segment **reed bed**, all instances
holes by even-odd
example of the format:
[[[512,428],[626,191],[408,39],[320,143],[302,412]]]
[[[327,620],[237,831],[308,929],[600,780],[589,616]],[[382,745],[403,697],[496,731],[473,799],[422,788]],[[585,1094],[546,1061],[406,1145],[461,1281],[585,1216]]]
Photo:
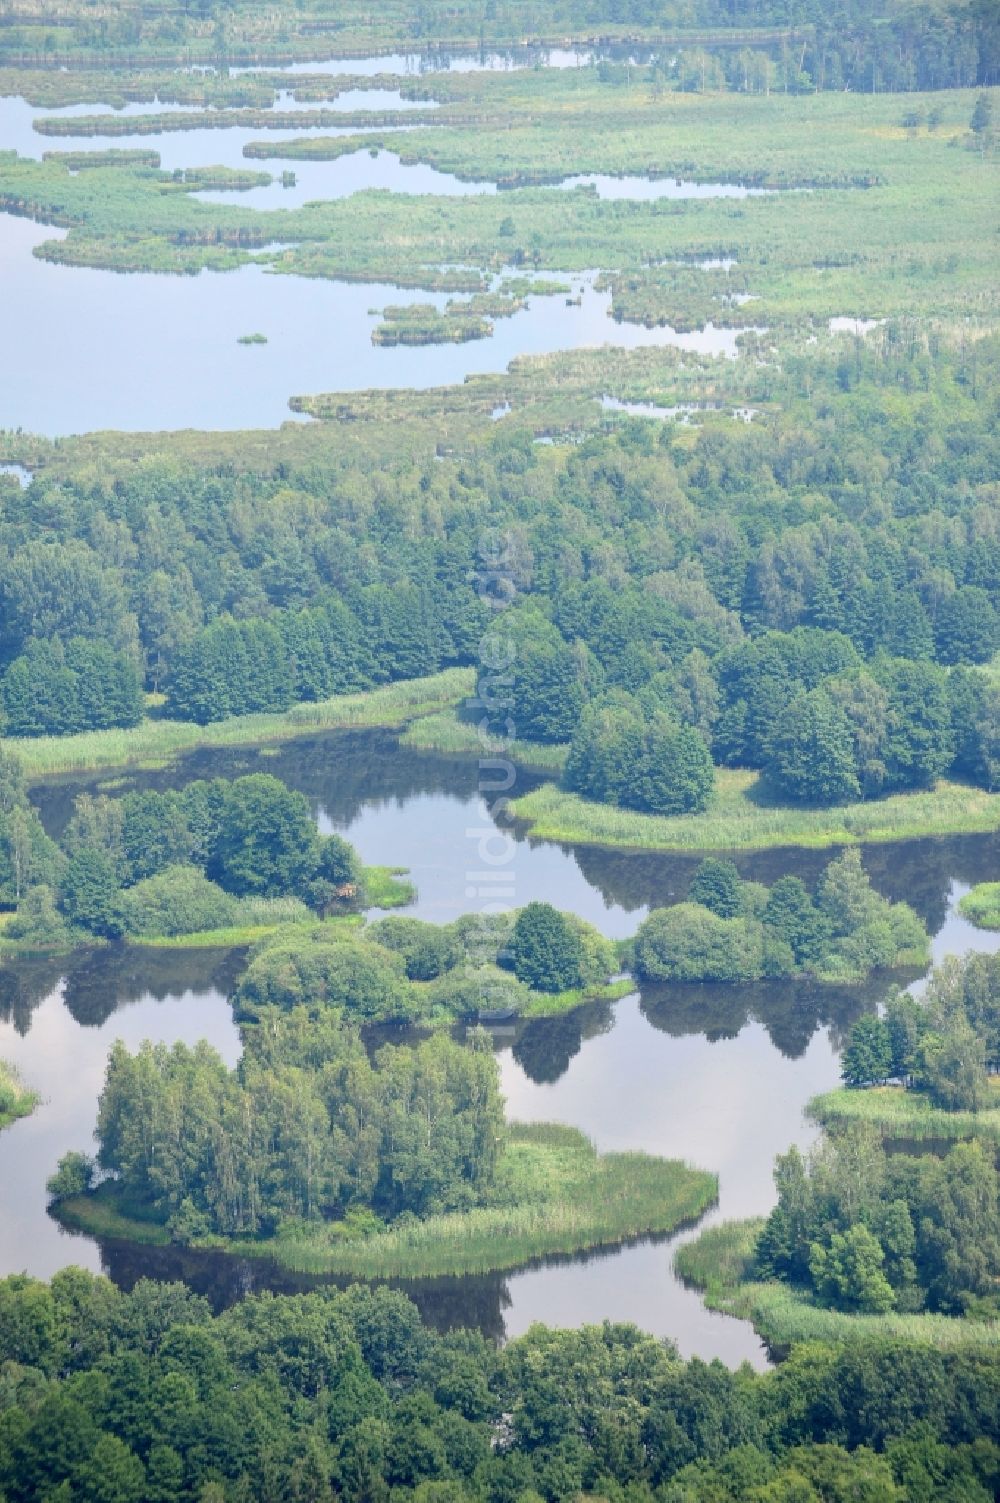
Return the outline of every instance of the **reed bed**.
[[[25,1086],[13,1067],[0,1059],[0,1130],[10,1125],[15,1121],[30,1114],[40,1102],[39,1095]]]
[[[960,913],[978,927],[986,929],[1000,929],[1000,882],[980,883],[961,898],[958,905]]]
[[[472,692],[473,670],[453,668],[424,678],[400,681],[370,690],[313,703],[299,703],[286,712],[235,717],[205,725],[166,719],[147,719],[135,728],[83,732],[74,735],[8,739],[7,746],[17,754],[29,779],[121,766],[158,767],[193,749],[274,742],[333,729],[363,727],[395,727],[458,702]]]
[[[791,846],[819,848],[866,842],[887,842],[935,834],[990,832],[1000,827],[1000,795],[942,780],[933,790],[821,809],[771,805],[763,801],[759,773],[719,768],[713,805],[703,815],[661,816],[640,813],[590,801],[548,783],[512,802],[512,813],[527,824],[535,837],[568,843],[644,850],[744,850]]]
[[[701,1215],[717,1198],[717,1180],[709,1173],[639,1153],[599,1155],[580,1133],[544,1125],[513,1128],[500,1175],[504,1203],[426,1218],[357,1242],[338,1241],[325,1227],[313,1237],[234,1246],[233,1251],[262,1253],[299,1272],[356,1274],[362,1277],[423,1277],[482,1273],[517,1267],[546,1256],[567,1255],[602,1246],[613,1246],[639,1236],[667,1233]]]
[[[775,329],[836,315],[981,318],[995,325],[992,201],[983,175],[994,164],[963,148],[970,108],[963,90],[908,96],[913,106],[941,110],[941,127],[914,135],[899,127],[899,97],[831,93],[807,97],[673,94],[660,98],[603,87],[593,70],[542,70],[509,76],[480,74],[432,85],[446,101],[440,110],[398,112],[409,131],[359,137],[369,149],[388,143],[404,163],[420,162],[468,180],[524,185],[557,183],[574,174],[681,178],[813,191],[671,202],[603,199],[591,189],[519,186],[514,191],[459,198],[370,191],[289,211],[204,203],[155,172],[114,168],[70,176],[59,163],[7,157],[0,164],[0,204],[71,229],[67,240],[47,243],[38,254],[61,263],[177,273],[244,265],[250,250],[279,242],[289,249],[266,253],[276,271],[430,288],[437,285],[442,264],[467,266],[478,281],[528,247],[536,264],[566,273],[614,268],[620,308],[649,323],[671,318],[678,298],[650,267],[724,253],[738,259],[740,287],[756,299],[746,311],[728,306],[732,322],[752,318]],[[241,120],[274,126],[290,119],[295,130],[325,119],[342,128],[359,119],[343,111],[217,111],[103,118],[91,124],[109,132]],[[80,131],[86,116],[38,122],[45,131]],[[248,146],[247,155],[273,156],[282,143],[266,141]],[[303,142],[283,149],[317,155],[323,143]],[[350,138],[340,137],[328,149],[341,154]]]
[[[493,1205],[415,1220],[354,1241],[344,1236],[342,1223],[297,1226],[276,1237],[252,1241],[213,1240],[204,1246],[236,1255],[267,1258],[299,1273],[346,1274],[366,1278],[455,1276],[515,1268],[547,1256],[572,1254],[645,1236],[666,1234],[702,1215],[717,1200],[717,1177],[684,1164],[635,1153],[600,1155],[581,1132],[558,1124],[512,1125],[500,1168]],[[64,1224],[93,1235],[162,1243],[166,1236],[162,1226],[130,1216],[117,1202],[113,1190],[59,1202],[58,1213]]]
[[[556,994],[534,993],[532,1001],[527,1005],[521,1015],[526,1018],[555,1016],[570,1012],[587,1003],[598,1001],[617,1001],[636,992],[637,984],[631,976],[603,984],[569,990]]]
[[[365,868],[363,878],[365,906],[380,909],[389,909],[406,906],[416,898],[417,886],[405,876],[407,868],[394,866],[370,866]]]
[[[911,1139],[915,1141],[956,1141],[973,1138],[1000,1144],[1000,1082],[993,1081],[992,1092],[996,1104],[979,1111],[947,1111],[934,1106],[925,1096],[898,1086],[883,1086],[860,1089],[840,1089],[816,1097],[808,1104],[807,1113],[824,1127],[835,1127],[846,1123],[861,1122],[878,1127],[886,1139]]]
[[[564,745],[552,745],[516,740],[506,743],[481,736],[477,724],[461,719],[457,708],[429,715],[411,723],[402,734],[400,743],[417,749],[451,754],[470,753],[485,757],[502,755],[521,765],[553,772],[561,772],[569,749]]]

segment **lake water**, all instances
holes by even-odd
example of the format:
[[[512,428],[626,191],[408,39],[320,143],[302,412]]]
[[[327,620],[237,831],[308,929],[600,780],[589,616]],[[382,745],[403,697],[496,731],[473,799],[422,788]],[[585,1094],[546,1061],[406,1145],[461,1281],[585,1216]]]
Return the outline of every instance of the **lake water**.
[[[40,159],[44,153],[78,151],[96,152],[108,149],[158,151],[162,169],[171,172],[195,167],[226,166],[236,169],[272,170],[268,163],[248,159],[242,154],[245,144],[263,139],[276,145],[283,141],[365,133],[365,127],[332,126],[267,130],[260,126],[203,127],[187,130],[167,130],[149,134],[140,132],[105,137],[85,135],[47,136],[33,130],[35,118],[98,113],[93,106],[75,106],[59,111],[34,108],[18,97],[0,98],[0,150],[15,150],[22,156]],[[180,107],[135,105],[111,116],[179,112]],[[380,135],[394,128],[378,127]],[[336,101],[322,107],[336,109]],[[286,161],[282,167],[297,165]]]
[[[580,302],[568,307],[565,297],[531,297],[522,312],[498,321],[487,340],[413,348],[372,346],[373,309],[390,302],[445,304],[445,297],[377,284],[356,284],[269,274],[265,259],[234,272],[175,277],[55,266],[31,254],[35,247],[66,232],[0,214],[0,262],[8,342],[20,351],[17,373],[0,374],[0,426],[55,436],[105,428],[138,430],[271,428],[291,418],[287,404],[292,395],[374,388],[420,388],[458,383],[473,374],[500,372],[517,356],[604,346],[627,349],[659,345],[734,359],[739,331],[710,323],[702,330],[680,333],[667,326],[651,329],[611,319],[611,294],[594,289],[594,273],[572,278]],[[105,137],[46,137],[32,129],[39,115],[75,116],[95,110],[79,104],[60,111],[34,109],[21,98],[0,98],[0,147],[38,158],[45,151],[156,150],[166,171],[218,165],[270,171],[274,182],[248,191],[207,190],[197,196],[213,202],[239,203],[264,211],[295,208],[310,201],[339,199],[367,189],[447,197],[497,192],[493,182],[468,182],[424,164],[405,164],[390,149],[360,150],[333,162],[290,162],[279,156],[249,161],[242,151],[251,140],[274,142],[341,133],[335,126],[301,131],[235,127]],[[585,180],[602,196],[659,197],[745,196],[750,190],[731,184],[690,184],[667,179],[591,177]],[[349,90],[332,103],[335,110],[406,106],[397,90]],[[177,113],[179,107],[132,104],[112,117]],[[267,345],[243,346],[236,342],[250,331],[266,334]],[[281,186],[280,173],[294,171],[295,185]]]
[[[761,1214],[772,1205],[771,1161],[793,1141],[806,1146],[816,1134],[802,1114],[808,1099],[838,1083],[838,1051],[854,1018],[885,992],[881,979],[858,989],[799,983],[648,987],[617,1004],[591,1004],[568,1016],[514,1024],[494,1030],[509,1115],[516,1120],[557,1120],[580,1127],[604,1150],[637,1149],[687,1159],[720,1175],[720,1201],[712,1219]],[[208,1037],[231,1064],[240,1047],[226,999],[240,965],[237,955],[126,950],[10,964],[0,969],[0,1050],[47,1099],[34,1115],[0,1134],[0,1173],[13,1213],[0,1228],[0,1268],[48,1274],[69,1260],[108,1271],[126,1286],[142,1275],[185,1278],[221,1305],[258,1286],[292,1290],[308,1283],[267,1265],[177,1249],[145,1249],[66,1235],[45,1212],[44,1181],[63,1151],[89,1144],[109,1042]],[[193,777],[267,770],[307,793],[321,828],[345,832],[367,861],[407,864],[419,890],[410,912],[440,923],[478,906],[467,894],[483,864],[478,842],[488,835],[496,853],[509,835],[509,859],[501,868],[515,904],[552,897],[617,938],[632,934],[649,908],[684,897],[698,858],[572,848],[499,829],[480,805],[474,760],[412,753],[387,732],[351,732],[287,743],[263,752],[246,749],[196,753],[171,769],[108,780],[110,790],[179,785]],[[471,1321],[494,1335],[516,1335],[537,1319],[572,1325],[602,1319],[631,1320],[678,1341],[683,1353],[763,1364],[765,1355],[750,1326],[709,1312],[671,1273],[672,1255],[679,1236],[486,1278],[442,1279],[402,1285],[440,1326]],[[935,954],[995,946],[1000,937],[975,930],[954,911],[962,890],[996,872],[1000,840],[994,836],[915,841],[865,850],[874,883],[892,898],[907,897],[935,933]],[[791,869],[812,882],[832,853],[782,851],[740,857],[743,874],[766,882]],[[47,783],[34,793],[47,829],[61,830],[78,790],[100,791],[102,778]],[[532,787],[538,776],[519,769],[516,792]]]
[[[666,345],[734,358],[739,331],[712,326],[681,334],[667,327],[649,329],[611,319],[611,293],[595,290],[593,276],[572,278],[582,297],[573,307],[561,296],[531,296],[524,310],[496,322],[491,338],[462,344],[385,348],[370,343],[378,318],[369,311],[389,304],[419,301],[443,308],[447,295],[408,292],[381,284],[358,284],[273,274],[257,263],[232,272],[177,276],[129,274],[54,265],[32,255],[32,248],[65,232],[0,214],[0,282],[5,290],[5,338],[19,353],[18,366],[0,373],[0,427],[57,435],[107,428],[124,430],[269,428],[291,418],[287,403],[290,395],[375,388],[425,388],[462,382],[468,374],[503,371],[516,356],[601,346],[632,348]],[[258,331],[267,336],[267,345],[239,346],[239,336]]]
[[[413,349],[372,347],[373,309],[394,301],[446,302],[445,296],[268,274],[262,265],[189,277],[128,275],[54,266],[32,256],[33,247],[64,232],[1,215],[0,258],[8,346],[18,351],[17,373],[0,374],[0,426],[58,434],[101,428],[141,429],[270,427],[286,419],[291,393],[450,384],[472,373],[502,370],[514,356],[594,346],[668,345],[733,358],[737,332],[711,326],[690,335],[614,322],[592,275],[572,277],[581,304],[568,307],[564,297],[536,298],[481,343]],[[658,987],[561,1017],[497,1028],[495,1038],[511,1118],[559,1120],[581,1127],[604,1150],[632,1148],[688,1159],[720,1175],[719,1218],[762,1213],[772,1204],[771,1164],[775,1153],[815,1137],[803,1106],[838,1080],[838,1051],[853,1018],[885,990],[882,982],[856,989],[785,983],[742,987]],[[108,1049],[113,1041],[209,1039],[232,1065],[240,1043],[228,1003],[241,958],[226,954],[109,950],[0,966],[0,1052],[44,1098],[36,1113],[0,1134],[0,1177],[6,1201],[0,1228],[0,1270],[49,1275],[69,1261],[106,1270],[126,1287],[141,1275],[185,1278],[221,1305],[254,1287],[297,1288],[304,1282],[262,1264],[176,1249],[143,1249],[67,1235],[47,1214],[44,1183],[63,1151],[90,1145]],[[502,868],[511,903],[552,898],[619,938],[632,934],[649,908],[683,897],[698,859],[572,848],[497,829],[477,799],[475,762],[406,753],[391,735],[379,732],[316,738],[266,753],[241,750],[192,756],[174,770],[132,780],[161,787],[190,777],[265,768],[308,793],[321,828],[345,831],[367,861],[408,865],[419,889],[411,911],[439,923],[475,907],[484,838],[510,853]],[[749,1325],[710,1313],[671,1273],[672,1255],[680,1236],[487,1278],[432,1280],[406,1287],[436,1324],[471,1323],[494,1335],[516,1335],[537,1319],[563,1324],[626,1319],[677,1340],[683,1353],[764,1364],[764,1352]],[[241,200],[266,210],[375,187],[439,195],[493,191],[493,184],[466,184],[426,166],[404,167],[391,151],[359,152],[334,163],[245,162],[242,147],[263,132],[239,128],[104,138],[42,137],[31,128],[36,112],[20,100],[0,99],[0,144],[38,157],[43,150],[154,149],[168,169],[221,164],[296,171],[296,187],[254,189]],[[872,848],[865,857],[879,889],[912,902],[935,933],[935,955],[997,940],[966,925],[954,908],[964,886],[995,875],[999,850],[995,836]],[[440,67],[582,66],[592,55],[549,52],[543,57],[382,58],[292,65],[287,72],[412,73]],[[748,189],[657,180],[588,179],[602,196],[746,196]],[[766,882],[791,869],[812,881],[830,854],[774,852],[739,858],[742,872]],[[52,783],[36,795],[48,827],[64,824],[79,784]],[[401,108],[397,90],[343,94],[333,108]],[[239,347],[238,336],[259,329],[268,345]],[[303,132],[267,134],[277,144]],[[535,781],[522,771],[518,792]]]
[[[698,182],[645,175],[613,175],[593,173],[568,177],[559,184],[560,188],[592,187],[600,199],[652,201],[663,199],[678,199],[743,198],[770,194],[777,190],[752,187],[734,183]]]
[[[223,204],[237,204],[263,210],[296,208],[310,201],[342,198],[363,190],[378,189],[408,194],[456,196],[495,194],[498,190],[494,182],[466,181],[422,163],[404,164],[396,153],[380,148],[360,150],[331,161],[319,162],[271,158],[247,160],[242,165],[251,169],[271,172],[275,179],[269,186],[245,190],[205,190],[194,194],[198,199]],[[293,172],[295,179],[294,185],[283,187],[279,175],[286,171]]]
[[[298,61],[276,69],[266,64],[230,68],[231,75],[255,72],[318,73],[334,76],[421,75],[438,72],[510,71],[539,67],[562,69],[589,66],[604,58],[619,61],[639,61],[633,48],[518,48],[506,50],[486,50],[474,52],[440,52],[388,53],[372,57],[340,58],[318,61]]]
[[[750,407],[725,408],[721,403],[688,403],[670,406],[660,406],[654,403],[622,401],[606,394],[600,399],[604,410],[630,416],[643,417],[660,420],[674,419],[687,426],[695,415],[713,412],[726,412],[744,422],[752,422],[757,410]]]

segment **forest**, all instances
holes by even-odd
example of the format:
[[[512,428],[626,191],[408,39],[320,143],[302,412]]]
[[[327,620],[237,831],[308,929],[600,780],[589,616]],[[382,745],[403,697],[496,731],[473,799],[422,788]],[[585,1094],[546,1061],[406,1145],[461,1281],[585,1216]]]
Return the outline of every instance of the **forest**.
[[[804,1349],[765,1377],[678,1357],[670,1345],[619,1324],[556,1332],[540,1326],[499,1350],[472,1332],[434,1333],[400,1292],[360,1287],[283,1299],[252,1295],[219,1316],[183,1286],[141,1281],[127,1294],[102,1279],[68,1268],[46,1285],[19,1275],[0,1283],[0,1354],[12,1403],[0,1415],[0,1484],[13,1503],[54,1495],[117,1503],[273,1496],[316,1503],[411,1498],[494,1503],[525,1496],[560,1503],[580,1494],[682,1503],[767,1503],[774,1499],[831,1500],[853,1496],[889,1503],[945,1496],[986,1503],[1000,1478],[996,1360],[971,1350],[940,1352],[889,1339]]]
[[[118,1046],[111,1054],[98,1117],[99,1167],[114,1174],[127,1200],[147,1200],[175,1234],[192,1237],[198,1227],[230,1234],[270,1232],[283,1216],[309,1221],[353,1205],[378,1211],[385,1219],[462,1209],[485,1202],[493,1186],[502,1142],[503,1112],[494,1059],[482,1040],[464,1048],[440,1036],[414,1049],[386,1047],[371,1064],[357,1033],[334,1018],[310,1024],[298,1015],[283,1030],[268,1017],[247,1032],[247,1047],[236,1079],[207,1047],[145,1048],[134,1057]]]
[[[712,805],[714,766],[759,769],[777,802],[814,808],[931,789],[942,776],[995,787],[1000,697],[989,666],[998,645],[998,572],[989,459],[996,443],[993,344],[979,342],[974,373],[960,349],[904,359],[892,373],[829,363],[808,399],[745,433],[714,423],[692,433],[638,422],[611,425],[570,446],[540,450],[523,431],[499,432],[455,459],[419,453],[361,462],[346,451],[326,469],[243,474],[164,457],[122,470],[109,489],[74,469],[8,494],[0,534],[7,555],[2,598],[7,664],[0,685],[9,735],[25,737],[136,722],[144,689],[177,721],[271,712],[472,661],[490,614],[471,584],[482,520],[507,527],[518,600],[502,618],[519,663],[508,697],[519,740],[569,745],[563,783],[590,800],[655,814],[696,812]]]
[[[880,1321],[896,1335],[921,1335],[930,1342],[947,1340],[948,1329],[964,1331],[966,1339],[991,1345],[995,1337],[1000,1259],[1000,1207],[996,1149],[999,1140],[996,1077],[1000,956],[974,953],[936,966],[922,995],[891,992],[883,1008],[856,1020],[843,1055],[843,1076],[848,1088],[815,1099],[808,1110],[826,1129],[818,1143],[804,1154],[796,1145],[777,1157],[774,1168],[776,1204],[766,1219],[711,1227],[679,1255],[678,1266],[716,1308],[741,1312],[772,1342],[792,1339],[860,1339]]]

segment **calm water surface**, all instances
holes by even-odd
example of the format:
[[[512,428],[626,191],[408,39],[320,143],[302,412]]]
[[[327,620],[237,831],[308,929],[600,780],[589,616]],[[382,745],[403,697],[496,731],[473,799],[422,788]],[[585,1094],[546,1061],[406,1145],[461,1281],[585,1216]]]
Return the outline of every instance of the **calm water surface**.
[[[530,298],[525,310],[497,322],[486,340],[415,348],[372,346],[373,308],[389,302],[444,304],[446,297],[374,284],[347,283],[270,274],[263,260],[234,272],[191,276],[131,275],[53,265],[32,255],[37,246],[66,232],[0,213],[0,265],[8,342],[20,352],[17,376],[0,374],[0,427],[21,428],[54,436],[107,428],[139,430],[271,428],[290,418],[287,401],[294,394],[374,388],[421,388],[462,382],[468,375],[503,371],[516,356],[607,346],[626,349],[659,344],[719,357],[736,357],[738,331],[719,325],[681,334],[668,326],[651,330],[611,319],[611,294],[595,290],[593,273],[572,276],[579,303],[560,296]],[[493,182],[468,182],[424,164],[405,164],[389,149],[360,150],[333,162],[290,162],[277,156],[249,162],[242,150],[253,139],[273,142],[340,133],[336,127],[274,131],[237,127],[103,137],[43,137],[32,128],[38,116],[94,113],[92,104],[45,111],[12,97],[0,99],[0,147],[38,158],[45,151],[156,150],[166,171],[221,165],[272,172],[273,183],[247,191],[207,190],[197,196],[213,202],[243,203],[266,212],[373,190],[448,197],[497,192]],[[734,185],[593,176],[583,180],[603,197],[742,197],[750,190]],[[413,116],[433,112],[391,89],[349,90],[329,105],[335,110],[413,107]],[[116,120],[179,107],[134,104],[108,114]],[[267,345],[239,346],[238,338],[253,331],[267,335]],[[284,188],[278,177],[286,169],[295,173],[295,184]]]
[[[312,162],[275,158],[247,160],[244,166],[271,172],[275,180],[270,185],[246,190],[205,190],[192,195],[206,202],[244,205],[261,210],[292,209],[313,201],[342,198],[363,190],[381,190],[414,195],[463,196],[494,194],[498,191],[495,183],[463,180],[422,163],[403,163],[397,154],[383,148],[361,150],[328,162]],[[287,187],[279,178],[286,170],[293,173],[295,182]]]
[[[530,297],[526,309],[497,321],[491,338],[468,343],[396,348],[372,346],[370,333],[378,320],[370,311],[391,303],[419,301],[443,308],[447,295],[408,292],[381,284],[356,284],[275,274],[254,263],[224,274],[205,271],[193,276],[133,275],[55,265],[32,256],[32,248],[65,232],[0,214],[0,284],[4,289],[5,335],[19,354],[18,368],[0,372],[0,426],[57,435],[107,428],[126,430],[269,428],[289,419],[288,398],[294,394],[386,388],[425,388],[462,382],[468,374],[503,371],[516,356],[603,346],[630,348],[667,345],[732,358],[737,354],[737,330],[711,326],[692,333],[620,323],[610,317],[611,293],[596,290],[591,276],[572,278],[582,300],[572,307],[560,296]],[[268,337],[266,346],[238,346],[240,335],[260,331]]]
[[[539,67],[562,69],[589,66],[604,58],[624,62],[648,61],[653,54],[626,48],[518,48],[506,50],[486,50],[469,53],[435,52],[393,53],[361,58],[339,58],[317,61],[299,61],[278,69],[262,64],[251,67],[234,67],[229,70],[232,75],[251,72],[320,73],[335,76],[351,75],[372,76],[380,74],[415,75],[446,71],[458,72],[507,71]]]
[[[591,173],[571,176],[563,180],[559,186],[564,189],[583,187],[593,188],[599,198],[611,200],[627,199],[645,201],[668,199],[742,198],[772,194],[775,190],[751,187],[735,183],[701,182],[688,181],[667,177],[654,177],[647,175],[615,175]]]
[[[651,986],[615,1005],[594,1003],[567,1017],[517,1024],[494,1032],[509,1114],[516,1120],[556,1120],[578,1126],[604,1150],[637,1149],[687,1159],[720,1175],[720,1201],[712,1219],[763,1213],[772,1205],[771,1161],[793,1141],[807,1145],[815,1134],[801,1113],[809,1097],[838,1083],[838,1051],[854,1017],[885,991],[882,982],[855,989],[786,983],[741,987]],[[305,1282],[270,1266],[176,1249],[144,1249],[64,1234],[45,1212],[44,1181],[65,1149],[89,1145],[108,1046],[114,1038],[210,1039],[231,1063],[240,1044],[226,1000],[239,970],[240,957],[123,950],[6,966],[0,975],[0,1050],[47,1099],[33,1116],[0,1135],[0,1182],[13,1187],[14,1213],[0,1229],[1,1267],[47,1274],[69,1260],[105,1270],[126,1286],[142,1275],[185,1278],[221,1305],[257,1287],[295,1289]],[[308,794],[321,827],[345,832],[367,861],[405,863],[420,887],[413,913],[441,922],[476,905],[467,895],[484,831],[497,842],[511,835],[509,872],[517,903],[551,896],[616,937],[632,933],[650,907],[683,897],[697,861],[689,858],[604,852],[527,840],[521,832],[497,830],[476,797],[476,765],[467,759],[414,755],[385,732],[353,732],[291,743],[270,752],[243,750],[194,754],[169,771],[137,775],[112,787],[177,785],[194,777],[268,769]],[[671,1273],[672,1249],[692,1231],[674,1237],[504,1275],[418,1282],[404,1287],[439,1326],[468,1321],[495,1335],[516,1335],[537,1319],[573,1325],[604,1318],[630,1320],[677,1340],[683,1352],[764,1363],[762,1347],[748,1324],[710,1313]],[[907,896],[936,934],[935,955],[998,942],[963,922],[954,904],[968,885],[996,872],[1000,843],[994,836],[873,847],[865,856],[874,881],[891,897]],[[740,858],[743,873],[768,882],[791,868],[812,881],[830,854],[779,852]],[[63,827],[78,789],[100,790],[101,779],[54,782],[35,792],[44,822],[54,832]],[[534,776],[521,772],[518,787],[530,787]]]

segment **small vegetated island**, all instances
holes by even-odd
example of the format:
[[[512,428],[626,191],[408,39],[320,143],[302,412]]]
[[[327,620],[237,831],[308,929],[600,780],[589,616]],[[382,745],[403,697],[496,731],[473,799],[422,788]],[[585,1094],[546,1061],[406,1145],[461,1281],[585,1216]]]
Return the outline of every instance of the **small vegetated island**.
[[[271,1005],[243,1026],[244,1054],[237,1071],[229,1071],[209,1045],[144,1046],[133,1056],[120,1044],[112,1050],[99,1112],[97,1165],[77,1151],[65,1155],[49,1185],[60,1219],[94,1233],[160,1243],[170,1240],[265,1256],[302,1271],[412,1277],[513,1267],[545,1254],[570,1252],[669,1230],[700,1215],[715,1199],[715,1176],[641,1153],[599,1155],[580,1132],[556,1125],[505,1125],[497,1062],[485,1032],[472,1033],[463,1046],[442,1035],[416,1045],[386,1045],[371,1059],[344,1009],[329,1007],[317,1015],[302,1007],[285,1012]],[[108,1175],[94,1188],[96,1168]]]
[[[680,1272],[704,1289],[710,1306],[745,1315],[776,1348],[811,1338],[860,1339],[876,1327],[945,1344],[1000,1341],[1000,1205],[997,1152],[1000,1135],[1000,1094],[995,1073],[1000,1065],[1000,957],[975,954],[937,968],[921,1000],[904,993],[891,996],[883,1016],[865,1016],[855,1025],[844,1058],[845,1089],[816,1099],[809,1109],[828,1131],[818,1147],[805,1157],[794,1147],[775,1162],[778,1204],[765,1222],[730,1223],[707,1230],[677,1257]]]
[[[330,1007],[345,1007],[359,1021],[408,1023],[426,1026],[563,1012],[587,1000],[617,998],[634,989],[634,982],[621,974],[617,947],[573,914],[563,914],[548,904],[535,902],[516,912],[493,915],[470,914],[444,926],[405,917],[390,917],[347,931],[339,924],[297,925],[276,930],[256,944],[233,997],[239,1017],[253,1018],[269,1006],[288,1010],[302,1004],[314,1012]]]
[[[17,1120],[30,1114],[37,1106],[39,1098],[37,1094],[25,1086],[12,1066],[0,1059],[0,1130],[7,1127]]]
[[[878,969],[909,966],[923,968],[929,960],[929,939],[918,916],[906,903],[891,903],[873,889],[856,848],[851,848],[827,867],[812,893],[797,876],[782,877],[770,887],[741,880],[733,862],[709,858],[698,867],[685,902],[653,911],[639,929],[630,951],[636,973],[646,980],[713,981],[752,981],[765,977],[811,975],[825,981],[857,981]]]
[[[644,980],[747,981],[802,973],[839,981],[859,980],[878,968],[925,965],[929,941],[920,920],[906,904],[891,904],[873,889],[855,849],[832,861],[812,894],[798,878],[782,878],[771,888],[741,880],[732,862],[709,859],[698,869],[685,902],[652,912],[631,944],[615,946],[585,921],[537,901],[516,913],[465,917],[445,926],[399,917],[363,927],[358,909],[407,903],[413,888],[384,868],[364,868],[351,845],[338,835],[319,836],[306,797],[267,774],[189,782],[181,789],[79,797],[59,845],[46,836],[29,802],[17,758],[4,754],[0,768],[9,808],[8,898],[18,905],[5,921],[2,941],[15,952],[65,950],[76,944],[122,939],[154,945],[254,945],[235,998],[239,1009],[250,1014],[256,1006],[347,1005],[360,1021],[440,1023],[469,1018],[558,1012],[595,997],[614,998],[632,989],[625,967]]]
[[[986,929],[1000,929],[1000,882],[984,882],[977,885],[959,899],[959,912],[978,927]]]
[[[970,954],[961,960],[951,957],[932,973],[925,995],[918,1001],[904,992],[890,997],[882,1016],[864,1016],[854,1025],[843,1059],[845,1089],[816,1098],[809,1109],[818,1120],[831,1127],[857,1120],[880,1128],[887,1137],[947,1140],[969,1137],[1000,1143],[1000,955]]]

